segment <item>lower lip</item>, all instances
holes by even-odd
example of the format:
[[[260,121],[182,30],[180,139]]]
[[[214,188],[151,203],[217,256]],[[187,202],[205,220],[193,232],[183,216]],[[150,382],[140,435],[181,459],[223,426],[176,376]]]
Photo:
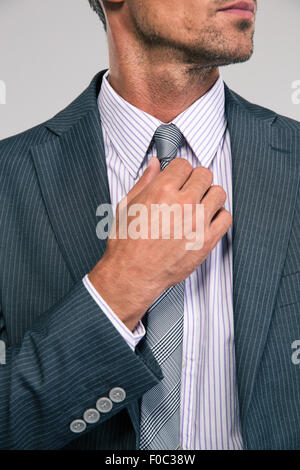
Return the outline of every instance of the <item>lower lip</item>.
[[[222,13],[233,14],[242,18],[252,18],[254,17],[254,13],[252,11],[248,10],[239,9],[231,8],[233,9],[220,10]]]

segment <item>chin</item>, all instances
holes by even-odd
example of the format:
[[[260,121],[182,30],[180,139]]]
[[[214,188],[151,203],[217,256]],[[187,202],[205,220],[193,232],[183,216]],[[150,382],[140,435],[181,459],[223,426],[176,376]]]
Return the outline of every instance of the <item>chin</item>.
[[[254,47],[253,42],[253,34],[249,37],[241,36],[241,34],[231,36],[233,37],[224,39],[223,44],[219,51],[221,56],[223,55],[224,58],[228,58],[228,64],[231,63],[243,62],[248,60],[252,57]]]
[[[211,43],[205,45],[199,44],[195,47],[190,47],[190,53],[188,56],[192,63],[204,64],[208,67],[216,67],[245,62],[250,59],[253,53],[253,44],[251,40],[243,43],[233,40],[221,41],[217,44]]]

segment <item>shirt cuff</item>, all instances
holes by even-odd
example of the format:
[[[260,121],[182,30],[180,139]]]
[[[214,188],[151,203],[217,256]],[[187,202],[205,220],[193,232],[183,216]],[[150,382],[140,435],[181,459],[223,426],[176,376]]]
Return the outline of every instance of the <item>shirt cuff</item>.
[[[144,336],[146,332],[143,324],[140,320],[139,322],[133,331],[129,330],[126,326],[103,299],[88,278],[87,274],[83,279],[83,283],[86,288],[95,301],[111,322],[126,342],[130,348],[134,351],[136,346],[139,342]]]

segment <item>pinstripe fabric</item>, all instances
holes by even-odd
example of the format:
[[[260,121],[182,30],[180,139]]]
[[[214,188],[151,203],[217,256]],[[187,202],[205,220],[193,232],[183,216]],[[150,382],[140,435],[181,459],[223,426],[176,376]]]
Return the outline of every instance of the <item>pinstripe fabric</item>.
[[[143,394],[162,379],[157,362],[143,340],[134,354],[88,293],[81,280],[106,247],[93,238],[96,220],[94,203],[108,202],[109,196],[97,101],[103,73],[95,78],[88,89],[72,104],[48,122],[0,143],[0,268],[1,339],[7,342],[7,365],[0,368],[0,449],[31,449],[133,449],[139,430],[138,402]],[[291,362],[292,342],[300,338],[299,291],[300,254],[299,250],[300,206],[299,184],[300,126],[296,122],[249,103],[226,88],[226,111],[231,140],[233,179],[233,294],[237,377],[244,448],[250,449],[300,449],[299,367]],[[69,422],[79,417],[113,386],[123,386],[127,393],[126,401],[113,407],[112,412],[102,417],[98,425],[89,425],[83,436],[74,436],[69,429]]]
[[[248,448],[287,448],[296,449],[300,447],[299,426],[295,425],[299,411],[299,398],[300,382],[299,371],[291,362],[291,342],[300,335],[299,296],[292,288],[293,296],[287,299],[293,314],[285,318],[286,312],[277,305],[276,296],[281,297],[280,279],[283,273],[291,269],[290,255],[299,269],[299,215],[297,193],[299,185],[299,139],[298,124],[250,104],[233,94],[228,93],[227,110],[231,131],[232,152],[236,157],[233,166],[233,198],[237,202],[234,212],[233,255],[234,308],[235,316],[237,370],[243,435]],[[284,326],[290,321],[288,330],[281,330],[281,321]],[[273,349],[274,356],[267,352]],[[233,126],[234,122],[239,122],[239,126]],[[260,118],[260,127],[256,125]],[[287,283],[292,283],[292,276]]]
[[[7,340],[7,365],[0,368],[0,449],[54,449],[77,444],[80,439],[69,430],[72,419],[81,418],[86,408],[94,407],[98,397],[107,396],[113,386],[122,386],[127,392],[126,402],[113,406],[111,413],[101,416],[102,425],[98,427],[90,425],[82,438],[85,448],[129,447],[135,447],[134,431],[128,415],[131,403],[159,381],[160,371],[151,354],[144,353],[142,358],[133,353],[85,289],[81,280],[103,253],[105,246],[95,235],[96,222],[95,209],[100,202],[109,199],[105,172],[101,170],[101,160],[105,169],[105,160],[89,158],[101,152],[101,138],[95,92],[93,87],[65,112],[65,120],[59,116],[50,122],[57,125],[55,133],[51,132],[43,125],[17,137],[0,143],[0,176],[1,224],[1,318],[5,325],[2,337]],[[112,435],[109,431],[115,420],[108,422],[118,413],[118,430]],[[63,138],[57,137],[64,127]],[[82,145],[77,147],[76,140]]]
[[[283,268],[296,198],[299,176],[299,155],[289,156],[291,146],[296,144],[296,134],[290,135],[290,139],[277,140],[282,131],[276,128],[277,121],[272,115],[265,118],[258,132],[255,116],[250,115],[247,120],[243,119],[243,107],[234,106],[230,109],[232,122],[240,122],[240,130],[232,128],[231,135],[233,152],[240,152],[244,159],[237,159],[233,172],[234,198],[239,201],[234,214],[235,221],[233,250],[233,259],[235,310],[235,320],[237,363],[237,371],[239,379],[241,412],[243,418],[247,412],[252,393],[256,374],[266,340],[275,305],[275,297]],[[255,198],[254,204],[249,204],[250,194],[259,194],[261,199]],[[250,364],[247,368],[243,367],[246,361]],[[249,268],[245,269],[245,262],[249,263]],[[248,337],[243,333],[248,330]],[[275,121],[273,129],[270,125]],[[294,199],[291,204],[291,194]],[[252,171],[254,164],[256,171]],[[268,204],[261,203],[268,200]]]
[[[226,235],[205,261],[185,282],[184,328],[181,391],[181,413],[180,446],[185,449],[242,449],[235,375],[232,286],[232,252],[231,231]],[[126,102],[110,86],[105,78],[98,100],[103,129],[109,182],[113,207],[129,191],[147,165],[150,157],[164,151],[172,157],[177,145],[181,145],[177,153],[178,157],[187,159],[193,167],[203,164],[211,169],[214,175],[214,184],[220,184],[228,194],[226,208],[232,211],[231,155],[229,134],[226,130],[226,120],[224,116],[224,85],[220,78],[209,92],[178,116],[168,125],[162,125],[159,120]],[[168,142],[163,142],[164,130],[171,126],[175,130]],[[183,142],[181,136],[174,132],[179,128],[184,137]],[[162,442],[156,442],[160,448]],[[148,437],[153,437],[154,431]]]

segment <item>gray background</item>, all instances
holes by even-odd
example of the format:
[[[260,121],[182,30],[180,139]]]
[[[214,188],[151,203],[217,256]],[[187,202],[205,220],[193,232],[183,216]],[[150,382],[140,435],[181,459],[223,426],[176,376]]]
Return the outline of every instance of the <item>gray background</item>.
[[[73,100],[88,84],[96,72],[107,67],[108,63],[106,40],[102,25],[95,14],[90,9],[87,0],[0,0],[0,80],[5,81],[7,89],[6,104],[0,104],[0,139],[10,136],[29,128],[49,118]],[[300,0],[258,0],[259,8],[256,30],[254,56],[248,63],[231,66],[221,69],[222,76],[229,86],[249,100],[273,109],[282,114],[300,120],[300,104],[292,104],[292,83],[300,78],[299,46],[300,42]]]

